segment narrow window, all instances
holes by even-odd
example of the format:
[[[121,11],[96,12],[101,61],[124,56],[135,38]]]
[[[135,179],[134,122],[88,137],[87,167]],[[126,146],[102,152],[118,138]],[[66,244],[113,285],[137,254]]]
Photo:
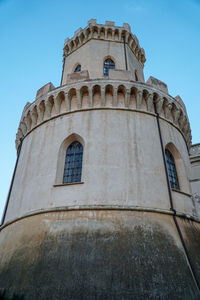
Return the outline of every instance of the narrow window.
[[[174,188],[178,190],[180,189],[179,185],[178,180],[176,169],[174,158],[170,151],[167,149],[166,148],[165,153],[166,161],[167,165],[169,180],[171,188]]]
[[[74,72],[80,72],[81,70],[81,65],[79,65],[75,68]]]
[[[104,75],[107,76],[108,76],[109,72],[109,69],[115,69],[115,63],[109,58],[110,59],[106,59],[104,62]]]
[[[140,80],[138,78],[137,70],[135,70],[135,81],[136,81]]]
[[[67,148],[66,153],[65,162],[63,179],[63,183],[70,183],[77,182],[81,182],[82,164],[83,148],[82,144],[76,141],[75,141]]]

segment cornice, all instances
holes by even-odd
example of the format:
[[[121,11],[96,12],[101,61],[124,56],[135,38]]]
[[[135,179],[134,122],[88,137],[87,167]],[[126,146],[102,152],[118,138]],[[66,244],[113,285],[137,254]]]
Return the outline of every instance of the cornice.
[[[135,82],[103,79],[99,79],[82,82],[78,82],[68,85],[62,86],[49,92],[36,100],[31,104],[27,105],[23,111],[17,134],[16,135],[16,147],[18,148],[21,140],[31,131],[40,124],[58,116],[76,111],[80,111],[88,109],[100,109],[98,108],[109,109],[111,108],[131,110],[135,109],[142,112],[154,113],[154,109],[153,104],[156,103],[157,110],[161,118],[165,119],[179,129],[183,135],[189,150],[191,143],[191,132],[188,118],[184,108],[176,99],[155,88],[148,84]],[[95,95],[97,92],[100,96],[100,102],[95,104]],[[112,102],[108,104],[107,99],[108,94],[112,96]],[[118,101],[118,96],[119,94],[123,95],[123,103]]]
[[[0,232],[5,228],[10,225],[21,220],[38,215],[43,214],[57,213],[75,211],[103,211],[101,210],[108,211],[128,211],[148,213],[156,213],[170,215],[174,215],[172,211],[167,209],[162,209],[151,207],[134,206],[118,205],[78,205],[74,206],[66,206],[50,208],[46,208],[32,211],[17,218],[11,220],[0,226]],[[200,223],[200,219],[196,216],[187,214],[180,212],[176,212],[176,216],[182,218],[183,218]]]

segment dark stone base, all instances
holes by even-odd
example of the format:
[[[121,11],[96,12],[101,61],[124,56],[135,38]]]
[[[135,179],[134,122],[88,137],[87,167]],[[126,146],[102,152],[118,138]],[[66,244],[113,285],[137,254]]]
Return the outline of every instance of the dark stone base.
[[[123,300],[134,299],[200,299],[199,293],[192,276],[171,216],[149,213],[117,211],[81,211],[74,212],[54,213],[33,216],[14,223],[3,229],[0,235],[0,291],[6,290],[6,295],[10,296],[14,293],[27,299],[46,299],[50,300],[75,299]],[[200,249],[199,243],[198,254]]]

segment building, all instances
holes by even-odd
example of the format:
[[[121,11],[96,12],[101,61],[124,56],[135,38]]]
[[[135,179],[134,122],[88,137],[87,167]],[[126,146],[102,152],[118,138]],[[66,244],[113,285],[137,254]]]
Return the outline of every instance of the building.
[[[65,40],[62,78],[60,86],[56,88],[50,82],[38,90],[35,101],[25,104],[16,138],[16,145],[18,156],[2,221],[0,237],[0,289],[10,296],[14,293],[29,299],[200,299],[200,260],[199,256],[200,220],[199,198],[200,192],[200,172],[199,145],[191,146],[191,130],[185,106],[179,95],[175,97],[169,96],[167,85],[158,79],[151,77],[145,83],[143,71],[145,60],[145,52],[140,46],[137,37],[131,33],[130,26],[126,23],[121,27],[115,26],[114,22],[106,21],[105,25],[97,24],[93,18],[84,29],[80,28],[75,32],[73,38]]]

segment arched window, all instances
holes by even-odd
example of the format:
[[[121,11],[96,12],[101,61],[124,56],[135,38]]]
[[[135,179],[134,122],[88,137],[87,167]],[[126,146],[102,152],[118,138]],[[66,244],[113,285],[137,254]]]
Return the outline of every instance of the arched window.
[[[172,188],[174,188],[178,190],[180,189],[177,175],[175,163],[174,158],[170,151],[167,148],[165,151],[165,156],[167,165],[169,180],[171,187]]]
[[[139,81],[138,77],[138,73],[136,69],[135,71],[135,81]]]
[[[75,68],[74,72],[80,72],[81,70],[81,65],[79,65]]]
[[[104,63],[104,75],[107,76],[108,76],[109,72],[109,69],[115,69],[115,64],[113,60],[109,58],[105,60]]]
[[[82,164],[83,148],[82,144],[77,141],[71,143],[67,149],[66,152],[64,170],[63,179],[63,183],[70,183],[77,182],[81,182]]]

